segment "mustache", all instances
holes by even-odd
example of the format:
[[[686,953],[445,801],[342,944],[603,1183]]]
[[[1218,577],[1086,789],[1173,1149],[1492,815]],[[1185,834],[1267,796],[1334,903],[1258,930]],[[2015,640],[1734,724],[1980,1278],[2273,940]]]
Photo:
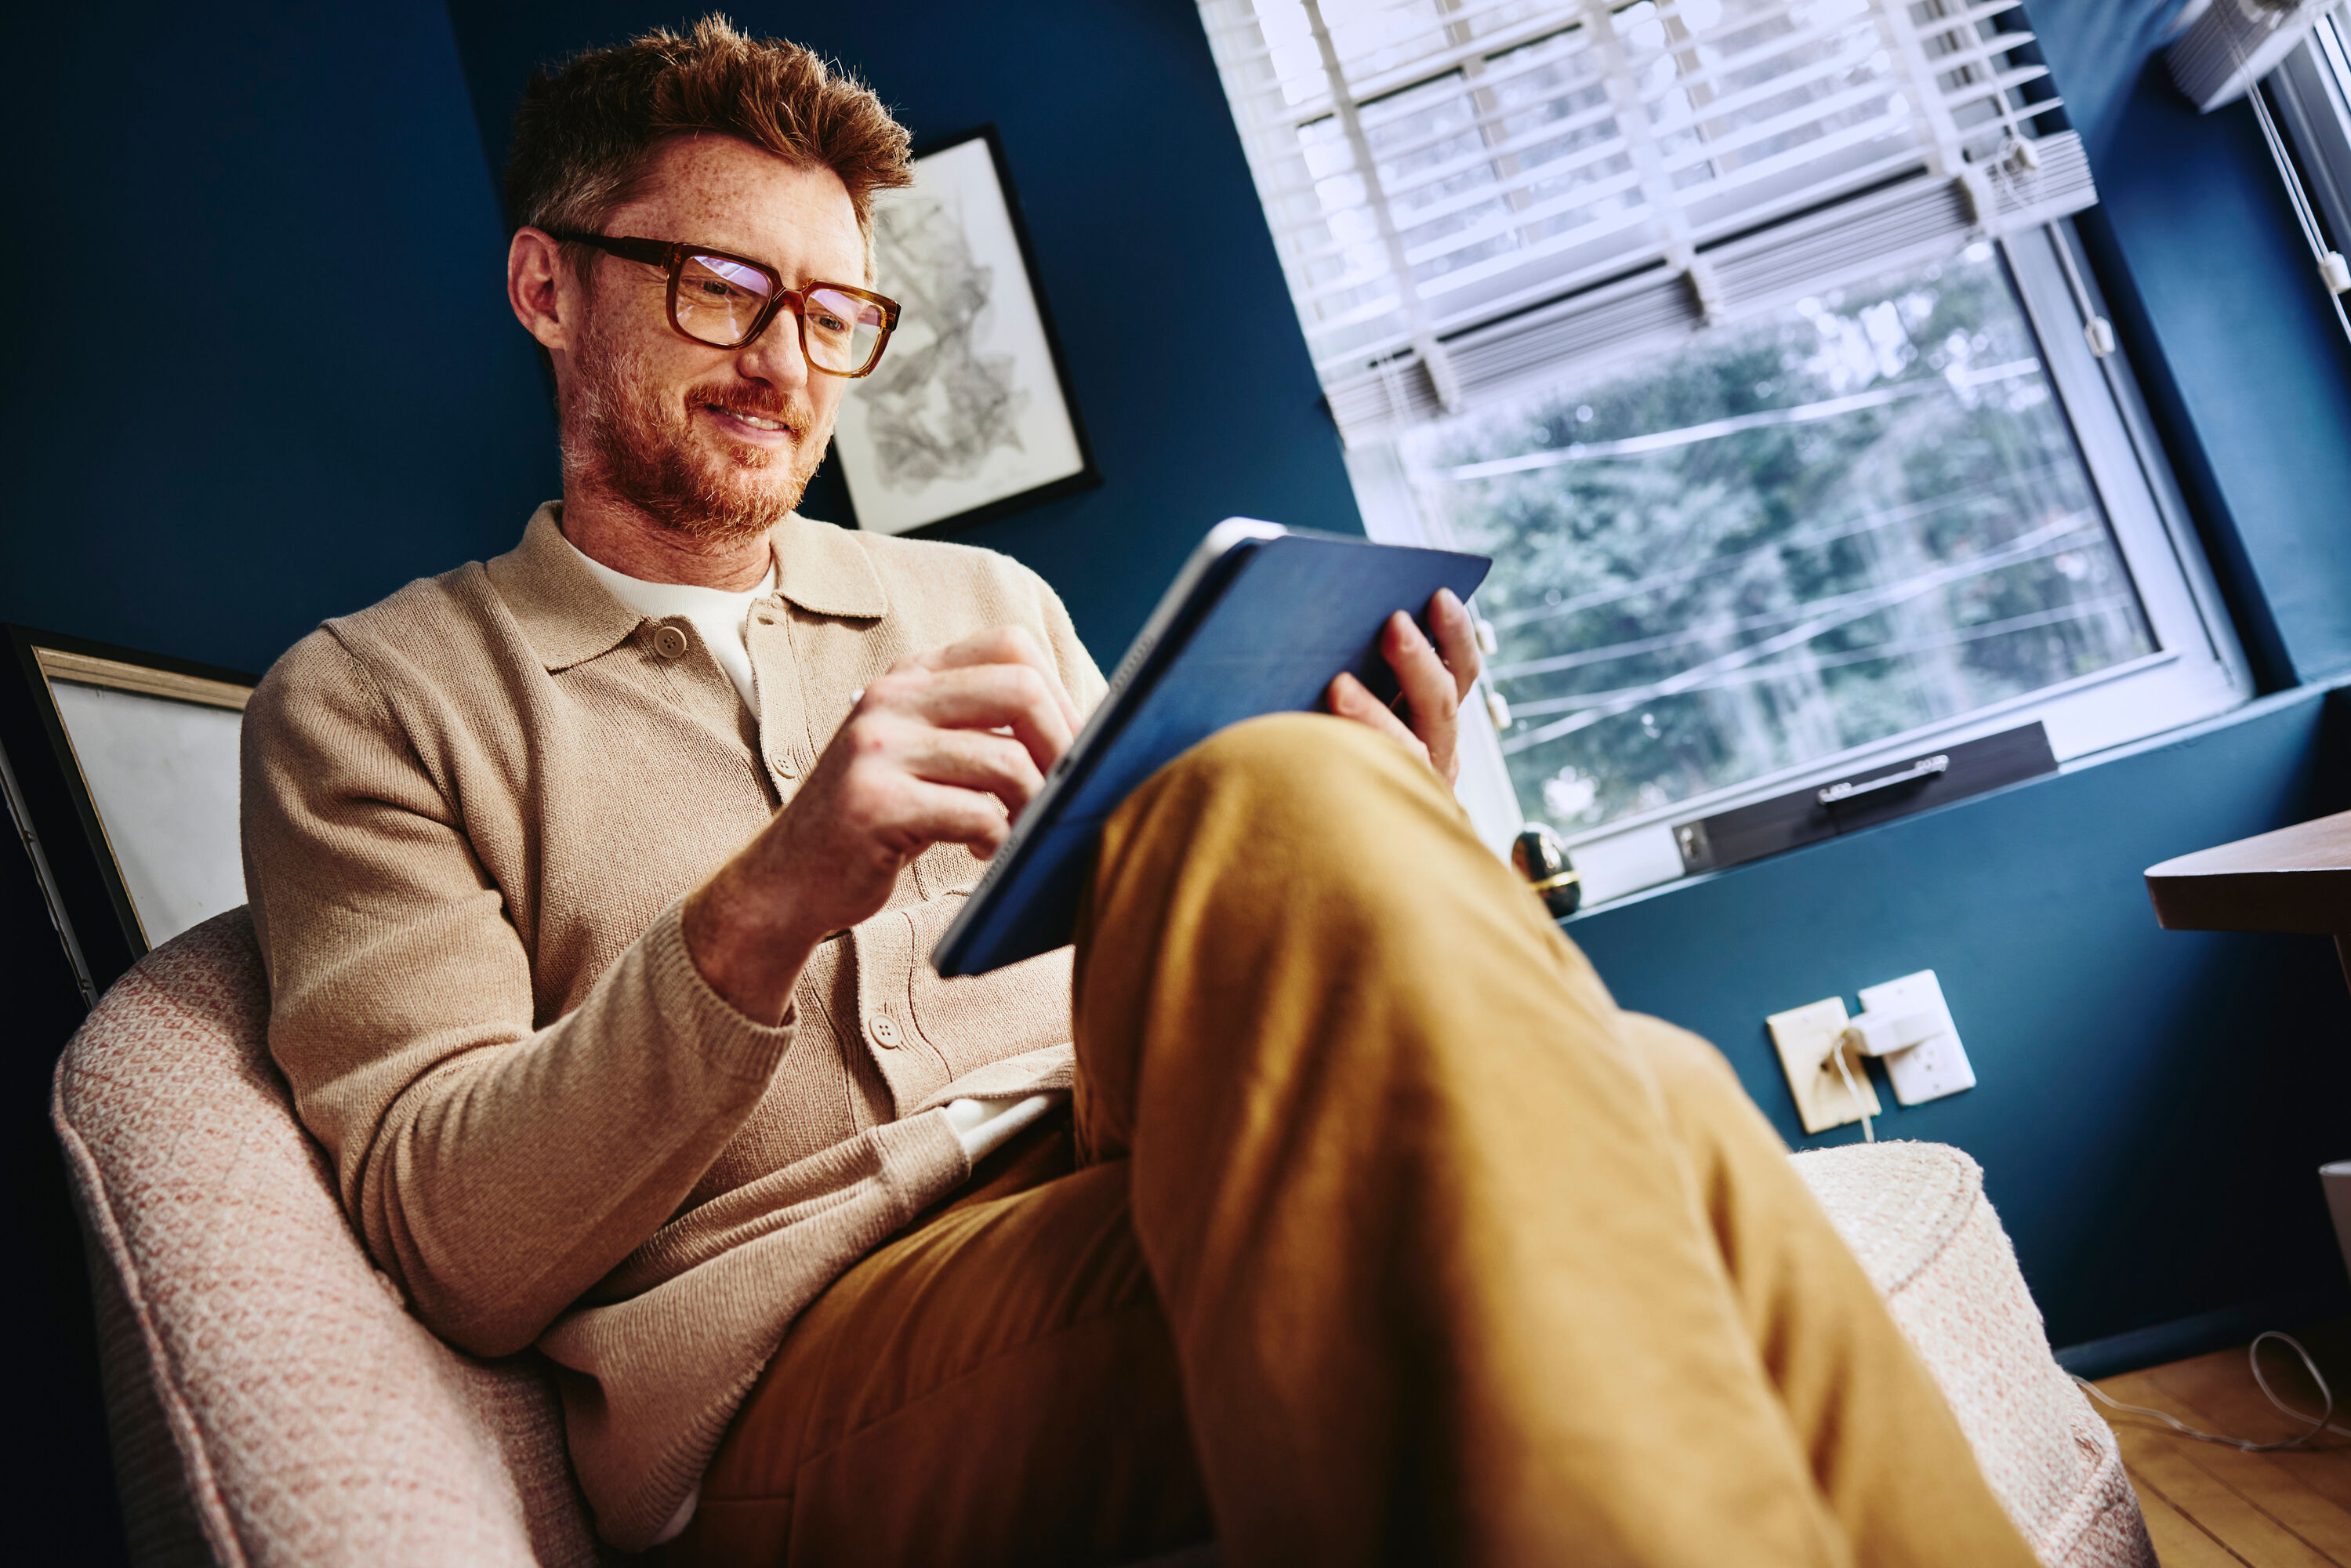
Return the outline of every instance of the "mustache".
[[[750,387],[695,392],[688,396],[691,406],[708,407],[726,413],[744,415],[779,422],[790,427],[796,434],[805,436],[814,424],[814,411],[808,403],[785,396],[763,393]]]

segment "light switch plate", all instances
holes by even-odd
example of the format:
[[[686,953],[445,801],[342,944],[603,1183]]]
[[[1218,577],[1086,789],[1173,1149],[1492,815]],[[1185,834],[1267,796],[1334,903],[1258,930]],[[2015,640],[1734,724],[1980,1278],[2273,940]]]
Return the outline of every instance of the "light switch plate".
[[[1849,1046],[1843,1047],[1858,1103],[1829,1052],[1831,1043],[1842,1036],[1849,1020],[1843,998],[1834,997],[1768,1017],[1767,1020],[1805,1132],[1812,1134],[1883,1113],[1861,1056]]]
[[[1926,970],[1860,990],[1859,996],[1865,1011],[1896,1016],[1931,1011],[1940,1019],[1942,1029],[1917,1045],[1882,1057],[1896,1098],[1903,1106],[1914,1105],[1975,1087],[1976,1079],[1934,971]]]

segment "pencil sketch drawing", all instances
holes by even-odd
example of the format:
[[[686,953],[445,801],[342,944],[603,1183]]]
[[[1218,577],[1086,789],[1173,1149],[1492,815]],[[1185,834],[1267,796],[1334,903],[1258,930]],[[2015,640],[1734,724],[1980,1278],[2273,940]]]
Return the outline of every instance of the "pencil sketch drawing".
[[[893,535],[998,512],[1092,481],[1092,472],[994,143],[984,130],[915,160],[912,187],[879,194],[874,212],[874,287],[902,304],[897,330],[872,373],[853,382],[840,405],[833,448],[861,528]]]
[[[870,436],[885,486],[914,492],[943,479],[967,479],[977,473],[990,454],[1001,448],[1021,449],[1019,421],[1030,396],[1016,383],[1016,358],[1010,353],[980,353],[977,344],[992,305],[996,268],[976,261],[960,214],[938,200],[920,197],[893,204],[875,215],[880,272],[893,280],[907,320],[931,328],[930,340],[906,344],[885,358],[865,389]]]

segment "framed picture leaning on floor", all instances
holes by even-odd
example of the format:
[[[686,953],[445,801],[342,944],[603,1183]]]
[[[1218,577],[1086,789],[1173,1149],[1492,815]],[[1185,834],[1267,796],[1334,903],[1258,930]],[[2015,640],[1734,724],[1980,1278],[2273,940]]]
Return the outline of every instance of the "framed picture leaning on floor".
[[[238,822],[238,741],[242,713],[256,679],[248,674],[10,624],[0,629],[8,653],[0,675],[0,791],[86,1002],[94,1001],[137,957],[188,927],[245,902]]]
[[[873,372],[852,382],[838,416],[834,446],[861,528],[893,534],[969,525],[1101,482],[1075,409],[995,129],[986,126],[916,157],[912,188],[876,193],[874,289],[898,302],[902,312],[894,333]]]

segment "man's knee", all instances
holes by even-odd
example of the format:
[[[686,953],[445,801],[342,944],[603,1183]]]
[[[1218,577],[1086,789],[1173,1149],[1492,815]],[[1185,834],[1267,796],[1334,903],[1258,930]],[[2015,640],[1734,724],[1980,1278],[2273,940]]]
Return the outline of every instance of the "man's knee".
[[[1244,814],[1259,838],[1290,841],[1364,834],[1369,821],[1401,810],[1417,814],[1434,808],[1448,821],[1460,816],[1458,807],[1426,762],[1361,724],[1326,715],[1289,713],[1260,716],[1226,728],[1166,765],[1136,796],[1141,809],[1186,802],[1196,810],[1214,802]]]
[[[1234,724],[1200,742],[1168,765],[1168,771],[1252,779],[1317,779],[1372,763],[1413,760],[1401,746],[1359,723],[1320,713],[1276,713]]]

